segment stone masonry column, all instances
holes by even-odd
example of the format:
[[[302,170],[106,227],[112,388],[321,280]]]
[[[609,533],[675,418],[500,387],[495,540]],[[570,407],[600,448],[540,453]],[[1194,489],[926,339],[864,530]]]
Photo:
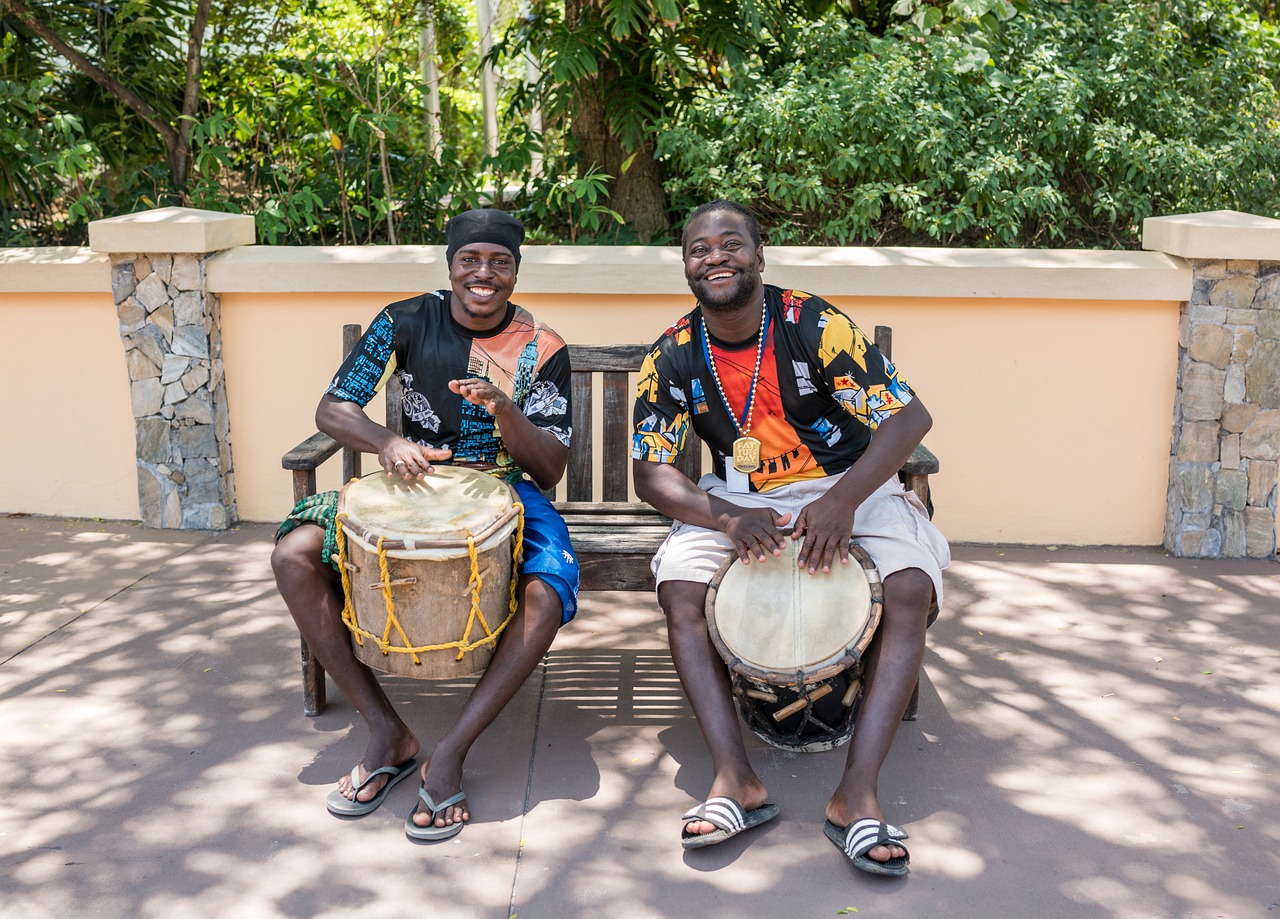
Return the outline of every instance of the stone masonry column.
[[[1280,465],[1280,220],[1223,211],[1147,219],[1144,224],[1143,247],[1187,259],[1194,270],[1193,288],[1182,309],[1179,333],[1179,372],[1172,440],[1164,546],[1180,557],[1274,558],[1277,548],[1277,482]]]
[[[182,529],[225,529],[237,519],[228,409],[223,368],[219,297],[206,286],[206,261],[217,251],[255,242],[253,217],[185,208],[165,208],[91,222],[90,248],[110,254],[112,290],[129,377],[135,426],[140,519],[146,527]]]

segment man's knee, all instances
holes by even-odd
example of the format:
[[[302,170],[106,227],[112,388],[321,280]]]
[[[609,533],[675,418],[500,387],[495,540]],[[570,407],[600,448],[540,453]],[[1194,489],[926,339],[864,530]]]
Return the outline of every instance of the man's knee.
[[[292,530],[277,542],[271,554],[271,565],[278,585],[284,586],[301,580],[314,579],[320,575],[319,568],[323,563],[321,556],[324,533],[319,527],[304,525]]]
[[[884,579],[883,586],[886,612],[893,612],[899,610],[908,611],[912,614],[921,613],[927,615],[933,600],[934,590],[933,582],[929,575],[919,568],[910,568],[895,572]]]
[[[670,626],[675,627],[693,625],[700,626],[705,623],[706,616],[705,607],[708,585],[690,581],[669,580],[661,583],[658,588],[658,600]]]
[[[563,619],[563,604],[559,595],[553,587],[541,578],[531,575],[522,575],[519,584],[519,596],[524,608],[526,618],[531,622],[541,625],[553,626],[558,629]]]

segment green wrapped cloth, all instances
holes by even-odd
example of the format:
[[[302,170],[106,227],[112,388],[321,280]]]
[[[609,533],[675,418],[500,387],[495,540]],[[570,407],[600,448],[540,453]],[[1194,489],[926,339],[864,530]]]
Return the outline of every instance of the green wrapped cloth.
[[[340,570],[335,558],[337,554],[337,511],[338,491],[332,490],[309,496],[299,501],[292,511],[280,525],[275,535],[276,542],[300,525],[305,522],[312,522],[323,526],[325,530],[322,552],[324,561],[336,571]]]

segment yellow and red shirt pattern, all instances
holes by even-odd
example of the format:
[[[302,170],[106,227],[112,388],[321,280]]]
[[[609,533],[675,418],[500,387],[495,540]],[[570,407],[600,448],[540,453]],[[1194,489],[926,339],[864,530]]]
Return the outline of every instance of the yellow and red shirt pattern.
[[[752,490],[762,492],[793,482],[837,474],[850,467],[866,448],[876,427],[914,398],[910,386],[850,319],[823,299],[801,291],[765,286],[765,301],[771,319],[756,384],[749,434],[762,442],[762,468],[749,475]],[[722,400],[703,353],[701,307],[678,320],[654,345],[640,369],[634,413],[633,459],[671,463],[685,447],[690,424],[711,449],[715,474],[723,478],[732,443],[740,434],[728,411],[742,419],[755,365],[757,340],[733,346],[711,340],[711,348],[725,396]]]

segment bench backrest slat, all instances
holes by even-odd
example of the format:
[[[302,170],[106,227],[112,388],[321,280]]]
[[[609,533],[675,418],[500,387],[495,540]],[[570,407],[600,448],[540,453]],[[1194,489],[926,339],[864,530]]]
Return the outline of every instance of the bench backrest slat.
[[[566,494],[568,501],[590,501],[592,496],[593,472],[592,401],[593,390],[591,373],[579,372],[575,366],[571,384],[572,402],[572,449],[568,460]]]
[[[342,482],[348,482],[362,475],[362,463],[360,451],[343,448],[342,453]],[[342,352],[344,359],[355,347],[359,340],[362,330],[360,324],[345,324],[343,328],[342,341]]]
[[[569,347],[571,363],[574,369],[595,372],[616,371],[636,373],[651,346],[642,344],[584,345],[571,344]]]
[[[632,438],[632,405],[635,393],[629,384],[628,373],[621,371],[606,371],[601,374],[603,393],[603,443],[607,446],[602,460],[603,488],[603,501],[628,501],[628,473],[630,466],[630,450]]]

